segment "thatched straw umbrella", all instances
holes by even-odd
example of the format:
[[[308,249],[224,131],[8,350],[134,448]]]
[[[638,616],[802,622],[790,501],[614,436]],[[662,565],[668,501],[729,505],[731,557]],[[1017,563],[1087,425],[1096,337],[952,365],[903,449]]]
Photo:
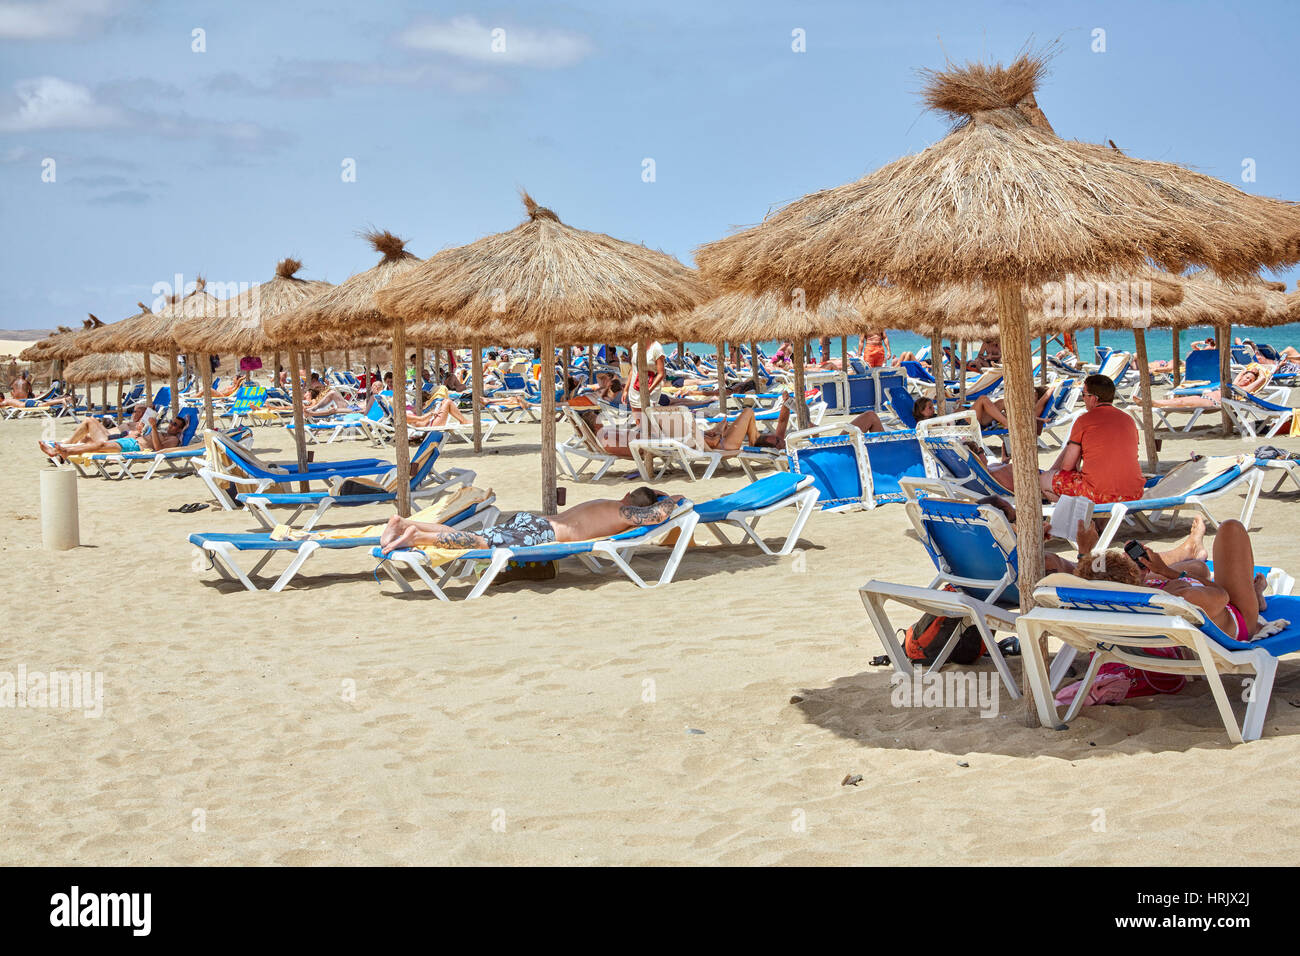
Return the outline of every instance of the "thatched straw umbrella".
[[[959,282],[984,282],[996,289],[1019,513],[1036,514],[1041,507],[1024,287],[1065,276],[1140,270],[1150,261],[1176,273],[1196,263],[1228,275],[1252,274],[1262,266],[1279,267],[1300,259],[1300,206],[1241,193],[1227,184],[1176,165],[1136,159],[1113,149],[1056,137],[1034,96],[1047,64],[1043,57],[1025,54],[1007,67],[972,64],[927,74],[925,102],[954,121],[953,132],[921,153],[897,160],[858,181],[798,199],[753,228],[702,247],[696,257],[705,279],[721,289],[756,292],[802,288],[812,302],[831,292],[884,281],[916,291]],[[1031,607],[1033,589],[1043,573],[1043,543],[1036,520],[1018,522],[1019,585],[1023,608]],[[1027,694],[1026,719],[1035,720]]]
[[[192,291],[155,312],[146,311],[111,326],[111,331],[96,340],[97,351],[146,352],[168,355],[172,415],[179,411],[179,390],[177,356],[178,350],[173,335],[174,326],[184,319],[216,314],[222,303],[206,290],[206,280],[200,275],[196,280]]]
[[[133,381],[162,371],[165,361],[160,356],[134,353],[92,353],[70,362],[63,372],[67,382],[90,386],[96,383],[101,384],[103,391],[103,408],[107,410],[107,390],[110,383],[117,382],[117,406],[119,416],[122,410],[124,381]]]
[[[421,260],[405,249],[406,241],[387,231],[370,230],[362,235],[382,257],[373,267],[301,301],[268,321],[266,329],[272,341],[290,348],[290,373],[293,380],[297,441],[302,442],[303,428],[298,379],[297,349],[304,346],[337,347],[361,343],[364,337],[388,332],[391,327],[375,306],[374,295],[394,278],[412,269]],[[404,388],[399,395],[399,377],[405,368],[404,344],[395,337],[393,344],[395,443],[399,474],[409,471],[409,448],[406,441]],[[400,514],[409,515],[409,483],[398,477],[398,506]]]
[[[692,307],[704,298],[704,292],[692,271],[670,256],[602,234],[583,231],[564,224],[553,211],[539,206],[525,193],[523,198],[527,219],[514,229],[439,253],[377,294],[379,310],[403,323],[446,315],[475,328],[503,319],[512,327],[539,332],[544,370],[553,366],[556,327],[578,328],[598,320],[619,319],[659,312],[668,314]],[[556,501],[554,391],[549,374],[542,375],[542,510],[553,514]]]

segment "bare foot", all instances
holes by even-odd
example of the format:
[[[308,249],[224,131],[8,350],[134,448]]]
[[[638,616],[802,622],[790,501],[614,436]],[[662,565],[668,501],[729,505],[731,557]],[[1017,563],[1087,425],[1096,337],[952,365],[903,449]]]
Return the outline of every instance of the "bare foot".
[[[399,515],[395,515],[390,518],[380,536],[381,544],[381,549],[385,551],[391,550],[389,546],[391,542],[401,533],[402,519]]]
[[[393,551],[410,547],[418,533],[418,529],[413,526],[409,526],[401,534],[384,546],[382,546],[384,553],[390,553]]]
[[[1190,557],[1196,560],[1203,561],[1208,560],[1209,556],[1208,552],[1204,545],[1204,538],[1206,530],[1206,523],[1204,517],[1198,514],[1194,518],[1188,536],[1188,541],[1191,552]]]
[[[58,447],[57,443],[49,444],[43,441],[37,441],[42,452],[49,457],[60,461],[64,461],[63,451]]]
[[[1261,573],[1257,573],[1254,577],[1254,587],[1257,595],[1259,612],[1261,613],[1266,609],[1267,603],[1264,592],[1267,590],[1267,580],[1265,575]]]

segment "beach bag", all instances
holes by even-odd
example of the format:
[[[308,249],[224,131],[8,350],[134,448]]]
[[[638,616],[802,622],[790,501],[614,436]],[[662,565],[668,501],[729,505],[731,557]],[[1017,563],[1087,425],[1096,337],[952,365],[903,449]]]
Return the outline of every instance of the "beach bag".
[[[259,356],[245,356],[241,358],[239,367],[240,371],[252,371],[262,369],[263,365]]]
[[[962,627],[963,619],[939,617],[924,613],[921,618],[903,633],[903,647],[908,660],[914,663],[932,664],[958,627]],[[983,644],[979,631],[973,626],[966,626],[948,658],[950,662],[965,665],[975,663],[982,654]]]

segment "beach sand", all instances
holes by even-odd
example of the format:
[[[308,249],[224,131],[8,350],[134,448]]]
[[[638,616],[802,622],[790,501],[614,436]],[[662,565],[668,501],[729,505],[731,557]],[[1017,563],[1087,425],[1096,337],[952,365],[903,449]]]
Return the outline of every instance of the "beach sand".
[[[1282,665],[1262,740],[1231,747],[1203,681],[1176,695],[1088,709],[1065,732],[1024,727],[1019,703],[1003,696],[995,718],[971,709],[901,709],[890,706],[889,669],[868,666],[882,652],[856,591],[870,577],[925,585],[933,572],[899,505],[844,515],[815,514],[794,557],[764,557],[754,547],[705,545],[689,552],[672,586],[648,592],[566,563],[555,581],[507,584],[476,601],[446,603],[375,581],[368,553],[319,553],[286,593],[251,593],[219,579],[185,541],[188,532],[253,530],[245,512],[169,513],[168,508],[208,498],[199,480],[78,481],[83,548],[57,554],[40,549],[38,422],[0,423],[0,551],[6,623],[0,670],[103,672],[103,714],[7,708],[0,743],[0,864],[905,864],[909,863],[1280,864],[1293,862],[1293,784],[1300,765],[1300,666]],[[453,444],[443,462],[476,469],[507,511],[539,505],[538,425],[503,427],[482,457]],[[1296,494],[1264,495],[1252,528],[1258,561],[1300,570],[1293,520]],[[1163,444],[1166,462],[1199,453],[1237,453],[1257,445],[1201,433]],[[666,481],[662,488],[703,498],[740,486],[738,470],[706,482]],[[621,495],[638,483],[607,479],[596,485],[567,483],[569,502]],[[290,448],[285,429],[263,428],[254,437],[259,454]],[[354,441],[316,449],[319,459],[372,455],[370,446]],[[378,507],[347,518],[380,522],[392,512]],[[1212,506],[1224,518],[1240,511],[1239,497]],[[784,536],[788,518],[767,519]]]

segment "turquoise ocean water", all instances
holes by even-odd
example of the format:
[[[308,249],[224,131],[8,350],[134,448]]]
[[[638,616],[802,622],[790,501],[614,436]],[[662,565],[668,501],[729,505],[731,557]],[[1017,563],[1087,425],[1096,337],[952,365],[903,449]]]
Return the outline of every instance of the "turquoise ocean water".
[[[1289,345],[1300,349],[1300,324],[1290,324],[1269,328],[1232,327],[1232,336],[1270,344],[1279,349]],[[1169,330],[1155,329],[1145,333],[1149,361],[1169,360],[1172,356],[1172,334]],[[915,351],[929,344],[929,339],[913,333],[902,331],[888,332],[892,352],[896,355],[903,351]],[[1101,343],[1104,347],[1132,351],[1134,347],[1134,335],[1129,330],[1101,331]],[[1190,342],[1214,337],[1212,326],[1186,328],[1180,332],[1180,350],[1184,358],[1190,349]],[[1093,361],[1093,331],[1077,333],[1075,338],[1084,361]],[[688,350],[700,354],[712,355],[717,347],[711,343],[687,343]],[[831,356],[837,358],[841,355],[840,339],[834,337],[831,341]],[[775,342],[763,342],[760,346],[769,357],[780,344]],[[849,349],[856,351],[859,337],[849,337]],[[1053,353],[1062,347],[1059,342],[1052,342],[1048,349]],[[1036,355],[1039,341],[1034,339],[1032,344]],[[670,353],[675,346],[664,342],[666,348]],[[818,345],[814,342],[814,355],[818,355]]]

